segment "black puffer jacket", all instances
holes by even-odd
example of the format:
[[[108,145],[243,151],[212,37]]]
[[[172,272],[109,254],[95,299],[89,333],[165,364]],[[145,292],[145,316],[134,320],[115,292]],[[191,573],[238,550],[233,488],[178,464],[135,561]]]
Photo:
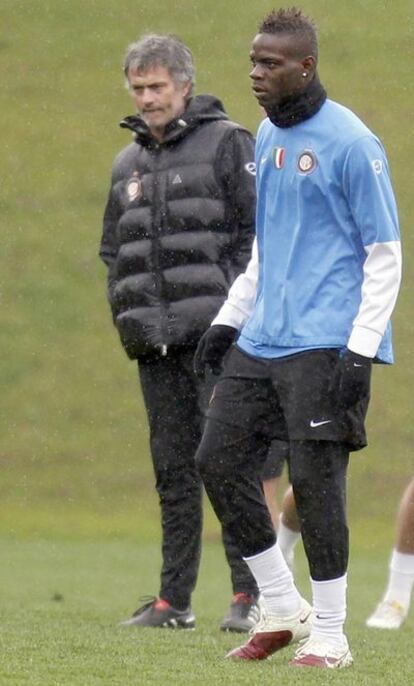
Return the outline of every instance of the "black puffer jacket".
[[[255,198],[253,153],[254,143],[250,133],[228,119],[219,100],[211,96],[201,95],[193,98],[181,118],[168,124],[162,144],[157,142],[140,116],[127,117],[120,125],[134,131],[135,141],[118,154],[114,164],[111,188],[105,214],[100,256],[108,266],[108,293],[115,323],[125,350],[132,359],[156,352],[162,354],[178,346],[194,346],[219,309],[233,280],[245,267],[250,255],[254,229]]]

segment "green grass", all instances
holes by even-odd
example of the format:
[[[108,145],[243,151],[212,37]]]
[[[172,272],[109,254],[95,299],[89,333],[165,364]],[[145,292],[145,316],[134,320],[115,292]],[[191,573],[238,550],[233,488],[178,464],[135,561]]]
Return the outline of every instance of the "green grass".
[[[192,47],[198,69],[197,90],[217,93],[224,101],[232,117],[255,130],[261,114],[249,90],[249,46],[259,20],[274,4],[269,0],[246,3],[222,3],[219,8],[212,0],[165,0],[160,6],[149,0],[126,0],[116,7],[110,0],[2,0],[0,7],[0,47],[3,69],[0,97],[0,124],[4,137],[0,206],[3,230],[0,257],[0,293],[2,313],[0,332],[0,424],[0,532],[47,535],[48,529],[82,535],[120,530],[133,532],[141,511],[150,519],[158,518],[152,491],[153,478],[148,452],[146,421],[134,365],[126,359],[111,323],[105,296],[105,270],[96,258],[112,157],[130,139],[116,124],[132,107],[124,87],[120,66],[126,45],[144,30],[175,31]],[[370,0],[348,0],[343,4],[327,0],[305,1],[302,7],[314,16],[320,27],[321,77],[330,95],[355,109],[382,138],[389,153],[401,215],[405,252],[405,280],[394,320],[397,365],[391,369],[376,369],[369,421],[370,448],[353,459],[353,502],[364,516],[392,518],[395,503],[412,470],[413,436],[411,402],[414,368],[411,363],[413,333],[411,295],[414,248],[410,227],[414,209],[410,169],[414,151],[410,130],[413,101],[410,72],[414,8],[410,0],[394,0],[392,4]]]
[[[409,684],[414,669],[413,638],[413,615],[398,634],[365,630],[364,621],[378,600],[385,578],[385,558],[378,566],[378,558],[360,549],[353,549],[350,577],[348,634],[352,647],[355,663],[351,669],[332,674],[313,670],[293,673],[287,663],[294,649],[288,648],[263,664],[233,664],[222,659],[227,650],[239,644],[245,637],[219,633],[218,626],[230,600],[230,589],[222,551],[216,543],[207,544],[204,549],[199,585],[194,595],[193,606],[197,616],[197,630],[188,632],[125,628],[118,624],[138,606],[138,595],[154,590],[157,581],[159,562],[158,546],[149,543],[138,546],[131,542],[55,542],[42,540],[22,543],[2,540],[3,564],[0,571],[0,603],[2,609],[0,679],[1,686],[112,686],[130,683],[147,686],[168,683],[174,686],[219,684],[238,684],[248,686],[253,683],[269,686],[276,683],[327,684],[333,683],[363,686]],[[299,553],[297,562],[299,583],[304,593],[309,593],[303,555]]]
[[[330,96],[351,107],[381,136],[389,155],[399,205],[405,250],[405,278],[394,321],[397,364],[393,369],[376,369],[369,421],[370,446],[352,459],[349,482],[349,501],[354,547],[351,571],[349,631],[357,661],[352,674],[291,676],[283,655],[264,665],[239,667],[220,660],[235,639],[218,635],[217,624],[229,600],[228,574],[216,545],[218,526],[207,505],[205,535],[208,542],[194,604],[200,621],[196,632],[184,635],[121,632],[117,621],[133,609],[137,594],[157,591],[159,520],[148,449],[147,427],[134,364],[122,352],[105,302],[104,270],[96,258],[112,157],[131,139],[116,124],[131,108],[120,67],[126,45],[144,31],[174,31],[192,47],[198,69],[197,91],[218,94],[232,117],[255,131],[261,115],[249,89],[249,46],[259,20],[274,6],[273,0],[217,3],[212,0],[140,0],[1,0],[0,5],[2,84],[0,91],[0,125],[3,135],[0,198],[2,237],[0,256],[0,387],[0,537],[1,549],[0,586],[0,684],[135,684],[266,683],[301,681],[305,683],[400,684],[411,682],[412,622],[396,638],[364,632],[363,620],[383,590],[398,498],[413,469],[412,388],[414,384],[411,282],[414,272],[412,165],[414,146],[410,128],[414,101],[412,79],[414,5],[411,0],[346,0],[304,0],[301,6],[315,18],[320,28],[321,78]],[[57,592],[65,597],[61,602],[52,599]]]

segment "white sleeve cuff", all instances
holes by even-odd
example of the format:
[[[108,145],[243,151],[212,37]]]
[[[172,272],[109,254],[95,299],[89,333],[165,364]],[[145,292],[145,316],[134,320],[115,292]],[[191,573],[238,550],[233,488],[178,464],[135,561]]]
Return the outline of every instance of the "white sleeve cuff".
[[[354,326],[349,339],[347,346],[351,351],[369,358],[374,358],[376,355],[383,336],[374,330],[359,326]]]
[[[215,319],[212,321],[211,326],[216,325],[225,325],[233,327],[239,331],[243,326],[248,317],[248,313],[241,311],[243,310],[238,309],[232,304],[225,302],[221,308]]]

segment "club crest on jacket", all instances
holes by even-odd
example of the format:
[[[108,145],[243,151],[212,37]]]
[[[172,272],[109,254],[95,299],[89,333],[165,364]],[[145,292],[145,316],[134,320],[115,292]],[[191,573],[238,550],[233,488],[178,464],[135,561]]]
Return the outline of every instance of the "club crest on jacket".
[[[129,201],[131,202],[139,198],[142,194],[142,186],[141,181],[139,177],[139,173],[134,171],[132,178],[129,179],[126,187]]]

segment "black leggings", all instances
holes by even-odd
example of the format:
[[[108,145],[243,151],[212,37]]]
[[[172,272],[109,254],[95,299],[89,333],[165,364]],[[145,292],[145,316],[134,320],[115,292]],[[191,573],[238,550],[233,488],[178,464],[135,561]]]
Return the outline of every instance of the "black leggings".
[[[268,442],[262,433],[254,433],[248,427],[232,426],[211,417],[207,421],[201,443],[197,452],[196,459],[207,492],[217,516],[224,527],[228,530],[244,557],[256,555],[272,546],[276,539],[270,516],[266,506],[259,476],[268,448]],[[312,580],[329,580],[343,576],[347,569],[349,546],[346,518],[346,474],[349,457],[349,448],[340,442],[308,440],[290,442],[289,470],[302,528],[302,534]]]
[[[150,358],[139,361],[139,375],[149,423],[151,452],[161,510],[162,542],[162,562],[160,596],[178,609],[184,609],[189,605],[196,582],[200,562],[202,517],[202,482],[194,461],[194,457],[201,435],[204,410],[213,389],[213,378],[203,382],[197,379],[192,370],[194,350],[179,350],[165,358]],[[242,592],[257,596],[256,583],[229,533],[224,528],[222,532],[226,557],[231,569],[233,593]]]
[[[318,581],[337,578],[344,575],[348,566],[349,544],[349,535],[346,514],[346,475],[349,458],[348,446],[338,443],[318,441],[293,441],[291,445],[290,460],[290,476],[301,526],[302,537],[312,579]]]

